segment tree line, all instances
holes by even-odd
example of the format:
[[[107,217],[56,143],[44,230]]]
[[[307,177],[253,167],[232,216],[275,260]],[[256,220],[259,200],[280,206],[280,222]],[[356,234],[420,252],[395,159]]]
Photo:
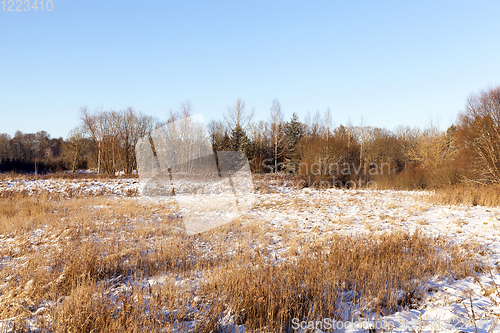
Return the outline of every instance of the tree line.
[[[275,99],[271,102],[268,121],[253,121],[254,110],[247,108],[245,101],[240,99],[228,107],[222,120],[213,120],[206,124],[213,151],[233,150],[244,152],[249,159],[252,171],[259,173],[287,173],[294,174],[311,184],[329,183],[336,186],[358,186],[374,181],[387,186],[403,188],[430,188],[456,184],[463,181],[487,184],[500,183],[500,86],[481,91],[467,98],[464,110],[460,112],[456,123],[444,131],[432,126],[425,129],[400,126],[392,130],[362,125],[347,125],[331,126],[334,120],[330,110],[306,115],[301,122],[295,113],[285,121],[279,101]],[[79,169],[92,169],[100,173],[114,174],[119,173],[132,174],[136,169],[135,145],[141,138],[150,136],[154,130],[168,123],[193,115],[191,103],[185,102],[164,121],[145,115],[130,108],[121,111],[101,110],[90,111],[85,106],[80,110],[81,122],[66,138],[50,138],[49,134],[43,131],[33,134],[24,134],[18,131],[13,138],[5,134],[0,134],[0,172],[42,172],[68,170],[74,172]]]
[[[64,145],[65,141],[61,138],[51,138],[47,132],[43,131],[25,134],[17,130],[13,138],[6,134],[0,134],[0,172],[6,172],[10,171],[19,172],[44,172],[48,170],[62,170],[65,168],[63,158]],[[87,167],[82,164],[77,167]]]

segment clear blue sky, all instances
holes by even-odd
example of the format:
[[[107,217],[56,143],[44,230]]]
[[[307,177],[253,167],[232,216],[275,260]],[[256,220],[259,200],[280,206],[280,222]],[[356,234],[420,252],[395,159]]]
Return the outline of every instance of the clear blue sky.
[[[53,0],[53,11],[6,12],[0,3],[0,133],[48,131],[52,137],[65,137],[79,122],[80,106],[119,110],[131,106],[144,113],[165,119],[169,110],[190,99],[195,113],[202,112],[205,119],[221,119],[226,107],[240,97],[256,110],[256,120],[267,120],[273,98],[278,98],[287,119],[296,111],[302,121],[306,113],[331,109],[334,125],[350,123],[357,125],[363,120],[364,124],[392,129],[398,125],[427,126],[431,121],[445,129],[463,108],[467,97],[481,89],[500,84],[500,1],[283,1],[279,0],[257,1],[131,1]]]

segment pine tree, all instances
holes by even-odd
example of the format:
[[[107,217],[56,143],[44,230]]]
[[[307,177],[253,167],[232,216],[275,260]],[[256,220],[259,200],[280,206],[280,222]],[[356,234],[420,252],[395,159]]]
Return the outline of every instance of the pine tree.
[[[251,141],[248,137],[246,133],[240,125],[236,125],[231,131],[231,134],[229,140],[229,146],[230,150],[244,152],[247,156],[249,160],[252,158],[252,146]]]
[[[286,124],[286,133],[287,137],[286,144],[288,152],[287,153],[287,157],[285,160],[285,165],[288,166],[291,171],[295,170],[299,162],[299,158],[297,150],[297,146],[299,141],[304,135],[304,125],[298,121],[298,117],[296,113],[293,113],[291,120]]]
[[[296,146],[298,142],[302,137],[304,134],[303,128],[303,124],[298,121],[297,113],[293,113],[291,120],[287,123],[287,139],[288,150],[292,153],[296,151]]]

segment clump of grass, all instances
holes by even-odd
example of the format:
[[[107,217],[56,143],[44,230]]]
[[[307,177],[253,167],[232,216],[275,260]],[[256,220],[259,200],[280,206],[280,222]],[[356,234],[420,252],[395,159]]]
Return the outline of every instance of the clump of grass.
[[[334,236],[327,244],[311,247],[301,255],[297,256],[295,261],[275,265],[262,258],[246,265],[234,262],[220,267],[203,287],[203,294],[212,300],[212,306],[218,308],[220,312],[233,314],[235,322],[240,322],[252,330],[262,328],[274,332],[291,330],[292,319],[313,320],[324,318],[335,318],[339,320],[349,320],[357,314],[355,308],[384,315],[403,309],[407,309],[416,305],[422,287],[431,276],[451,274],[457,278],[475,274],[480,266],[479,262],[470,259],[459,248],[444,244],[440,240],[427,237],[418,232],[411,235],[405,232],[395,232],[378,236],[351,237],[347,236]]]
[[[436,189],[432,195],[428,196],[428,200],[433,203],[457,205],[478,206],[486,206],[495,207],[500,205],[500,186],[494,185],[480,185],[468,184],[466,185],[462,184],[460,185],[452,186]]]
[[[21,232],[26,232],[27,229],[31,229],[43,223],[44,224],[50,223],[58,214],[53,212],[58,210],[59,204],[58,199],[50,197],[46,192],[40,195],[32,196],[21,193],[9,193],[11,194],[0,198],[0,234],[3,234],[16,231]]]
[[[169,331],[173,328],[175,321],[163,315],[161,303],[157,293],[153,294],[149,289],[141,289],[121,291],[115,295],[110,295],[105,288],[91,281],[82,281],[77,284],[67,299],[51,309],[50,315],[53,320],[45,326],[54,332],[136,332],[147,331],[152,332]],[[176,295],[165,294],[165,297],[171,297]]]

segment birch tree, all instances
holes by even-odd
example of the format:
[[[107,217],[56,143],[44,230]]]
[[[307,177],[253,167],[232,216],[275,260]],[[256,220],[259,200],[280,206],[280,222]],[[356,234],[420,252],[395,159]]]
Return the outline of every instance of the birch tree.
[[[283,156],[284,152],[283,146],[285,139],[283,124],[283,115],[279,101],[277,99],[273,99],[270,115],[270,122],[271,137],[273,148],[274,170],[275,173],[278,172],[278,159]]]

